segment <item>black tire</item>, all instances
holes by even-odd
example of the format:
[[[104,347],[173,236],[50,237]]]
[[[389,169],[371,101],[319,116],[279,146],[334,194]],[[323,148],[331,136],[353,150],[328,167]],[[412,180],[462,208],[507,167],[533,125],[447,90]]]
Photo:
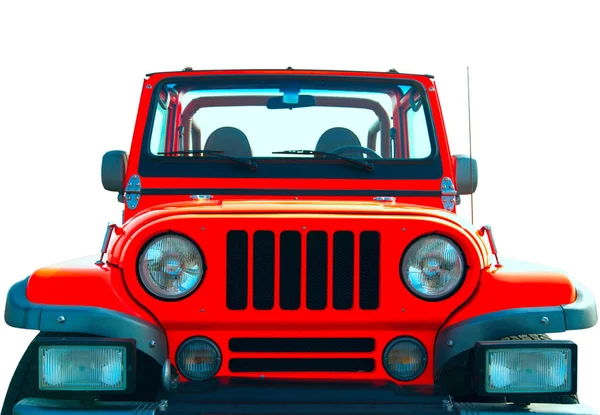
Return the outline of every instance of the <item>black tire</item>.
[[[6,394],[0,415],[11,415],[14,406],[21,400],[28,397],[36,397],[45,398],[50,397],[48,392],[43,392],[38,390],[35,384],[37,380],[37,376],[35,364],[35,351],[31,343],[23,355],[13,375]],[[75,334],[69,333],[56,333],[40,332],[36,337],[66,337],[71,337]]]
[[[515,402],[515,404],[523,405],[527,405],[531,403],[545,403],[568,404],[578,404],[579,400],[577,395],[557,395],[555,396],[541,396],[533,398],[527,398],[527,402]],[[525,334],[527,335],[510,336],[500,339],[504,341],[519,340],[526,340],[537,341],[552,340],[547,334]]]
[[[51,399],[57,396],[50,391],[39,391],[36,384],[38,380],[37,369],[35,365],[35,355],[37,351],[34,346],[30,344],[20,361],[14,373],[6,394],[0,415],[12,415],[13,407],[21,400],[28,397],[37,398],[46,398]],[[160,389],[160,376],[161,368],[159,364],[146,354],[138,350],[136,355],[137,365],[136,370],[137,386],[133,395],[118,395],[98,396],[103,400],[154,401]],[[94,337],[86,334],[68,333],[41,332],[35,338],[44,337]]]

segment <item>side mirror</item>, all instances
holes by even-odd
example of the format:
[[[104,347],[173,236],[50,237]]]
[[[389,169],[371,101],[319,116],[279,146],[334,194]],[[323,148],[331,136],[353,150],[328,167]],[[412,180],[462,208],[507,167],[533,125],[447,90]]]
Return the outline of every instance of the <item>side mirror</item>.
[[[468,195],[474,193],[477,188],[478,180],[478,169],[476,160],[464,155],[453,155],[454,159],[457,191],[459,195]]]
[[[104,154],[102,161],[101,176],[103,186],[106,190],[123,193],[125,189],[124,186],[127,163],[128,157],[126,152],[118,150],[110,151]]]

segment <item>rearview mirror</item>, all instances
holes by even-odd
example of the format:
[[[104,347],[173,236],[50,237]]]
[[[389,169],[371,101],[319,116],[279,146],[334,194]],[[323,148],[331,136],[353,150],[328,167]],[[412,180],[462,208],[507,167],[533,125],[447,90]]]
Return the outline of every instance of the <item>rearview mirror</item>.
[[[127,163],[128,157],[126,152],[118,150],[110,151],[104,154],[102,161],[101,176],[103,187],[107,190],[122,193],[124,192],[124,186]]]
[[[464,155],[454,155],[455,167],[456,185],[457,191],[459,195],[466,195],[473,194],[477,188],[478,180],[478,172],[476,160]]]

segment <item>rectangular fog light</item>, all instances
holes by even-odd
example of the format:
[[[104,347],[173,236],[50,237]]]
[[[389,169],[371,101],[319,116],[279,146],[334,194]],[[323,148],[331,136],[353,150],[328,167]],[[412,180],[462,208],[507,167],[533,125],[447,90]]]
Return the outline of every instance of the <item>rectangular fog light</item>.
[[[133,374],[133,352],[131,348],[132,344],[120,344],[116,342],[86,341],[88,340],[66,338],[61,342],[52,342],[55,344],[39,344],[38,353],[38,385],[40,390],[83,392],[90,391],[124,392],[130,388]]]
[[[497,394],[508,395],[533,395],[538,394],[551,395],[576,393],[576,346],[573,342],[559,341],[511,341],[507,342],[481,342],[476,345],[476,364],[479,371],[478,388],[481,395]]]

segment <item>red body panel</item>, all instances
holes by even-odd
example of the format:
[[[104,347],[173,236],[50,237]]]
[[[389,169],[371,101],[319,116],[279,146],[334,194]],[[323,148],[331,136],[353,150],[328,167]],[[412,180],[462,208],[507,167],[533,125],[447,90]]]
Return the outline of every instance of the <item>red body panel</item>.
[[[390,340],[400,335],[408,335],[419,339],[432,351],[437,331],[450,314],[470,297],[477,285],[480,271],[485,265],[485,252],[477,236],[441,216],[437,211],[404,206],[387,207],[376,204],[313,204],[225,203],[221,205],[213,202],[211,206],[194,206],[188,203],[175,209],[164,207],[162,211],[153,210],[127,223],[115,244],[109,260],[124,270],[126,283],[132,295],[154,314],[167,333],[171,358],[175,358],[177,347],[190,336],[199,335],[210,337],[221,347],[224,363],[218,375],[233,375],[226,366],[230,357],[250,357],[249,354],[232,353],[227,350],[228,340],[233,337],[369,337],[375,339],[376,351],[367,354],[378,362],[374,372],[360,374],[363,378],[382,379],[388,377],[379,362],[382,351]],[[267,229],[277,233],[286,230],[324,230],[330,235],[341,229],[357,233],[364,230],[379,230],[381,234],[381,272],[380,305],[377,310],[359,310],[356,304],[353,309],[341,311],[331,308],[331,286],[328,292],[328,307],[324,310],[309,310],[304,307],[294,311],[278,309],[277,284],[275,288],[275,307],[271,310],[255,310],[250,306],[244,311],[229,311],[225,304],[226,292],[225,239],[228,231],[233,229],[252,231]],[[165,302],[154,297],[141,288],[136,271],[138,254],[148,239],[166,232],[182,234],[197,242],[202,250],[208,268],[199,289],[189,297],[175,302]],[[456,294],[444,301],[430,302],[419,299],[405,289],[398,272],[401,255],[409,243],[420,235],[435,233],[449,236],[462,246],[470,268],[462,287]],[[351,378],[357,375],[324,373],[284,373],[276,376],[311,378]],[[431,383],[433,379],[432,365],[428,365],[425,373],[411,383]],[[286,354],[286,357],[299,357],[303,354]],[[245,376],[257,376],[261,374],[236,373]],[[279,280],[276,261],[275,281]],[[270,207],[269,214],[263,214],[266,206]],[[312,352],[310,357],[320,357]]]
[[[557,306],[574,303],[576,296],[576,291],[573,285],[565,273],[559,270],[541,265],[521,261],[502,259],[502,268],[487,268],[482,273],[479,285],[473,297],[447,321],[446,326],[483,314],[502,310],[515,308]]]
[[[96,257],[86,257],[79,259],[68,261],[39,269],[30,276],[27,289],[27,296],[30,302],[42,304],[91,306],[110,309],[138,317],[152,323],[156,323],[155,318],[137,303],[128,292],[124,282],[122,272],[119,268],[95,265]]]

